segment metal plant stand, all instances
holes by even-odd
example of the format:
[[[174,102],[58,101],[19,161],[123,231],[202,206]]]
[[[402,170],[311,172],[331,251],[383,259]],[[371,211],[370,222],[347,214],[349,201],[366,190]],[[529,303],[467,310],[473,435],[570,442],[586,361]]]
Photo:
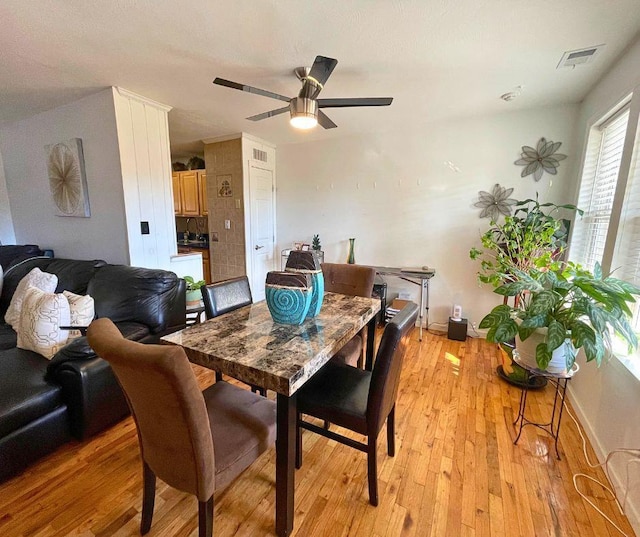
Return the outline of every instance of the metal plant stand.
[[[579,370],[579,366],[575,363],[570,371],[565,371],[561,373],[552,373],[532,367],[520,360],[519,355],[514,351],[513,356],[514,362],[526,370],[529,377],[544,377],[555,387],[554,402],[550,420],[546,423],[539,423],[528,419],[525,415],[527,402],[528,388],[522,388],[518,414],[514,422],[514,426],[518,427],[518,433],[513,443],[517,444],[522,432],[523,427],[527,425],[532,425],[548,433],[555,440],[555,449],[558,461],[561,459],[558,448],[558,443],[559,433],[564,407],[564,400],[568,382],[575,374]]]

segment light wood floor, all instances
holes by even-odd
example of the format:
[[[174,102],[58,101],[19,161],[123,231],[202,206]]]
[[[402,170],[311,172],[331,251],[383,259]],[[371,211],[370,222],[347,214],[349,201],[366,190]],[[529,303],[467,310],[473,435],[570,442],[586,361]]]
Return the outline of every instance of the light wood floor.
[[[592,536],[601,537],[621,535],[573,491],[572,474],[581,471],[604,480],[604,474],[587,469],[575,426],[565,413],[560,442],[562,461],[557,461],[550,437],[533,427],[526,427],[518,445],[512,445],[515,435],[512,423],[518,407],[520,391],[500,381],[495,374],[498,357],[495,347],[475,338],[460,343],[429,333],[421,344],[415,330],[406,360],[397,406],[396,457],[386,456],[384,430],[380,438],[379,472],[380,504],[376,509],[368,504],[365,454],[305,431],[304,438],[304,466],[296,472],[296,517],[293,535],[300,537],[325,536],[434,536]],[[88,442],[70,444],[30,468],[26,473],[0,486],[0,535],[4,537],[94,536],[98,537],[138,535],[141,504],[141,478],[135,429],[130,418]],[[275,454],[271,449],[216,499],[214,530],[216,537],[273,535]],[[197,536],[197,500],[159,483],[153,524],[149,536]],[[631,537],[634,532],[603,491],[586,485],[597,502]],[[551,387],[541,392],[531,392],[529,402],[533,417],[541,418],[551,409]],[[203,386],[214,380],[210,372],[194,367]]]

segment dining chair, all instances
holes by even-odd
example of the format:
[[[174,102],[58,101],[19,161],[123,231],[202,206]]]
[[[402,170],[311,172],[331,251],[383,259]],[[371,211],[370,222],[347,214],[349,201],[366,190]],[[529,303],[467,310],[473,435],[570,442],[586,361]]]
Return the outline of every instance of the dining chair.
[[[196,496],[199,504],[199,537],[211,537],[213,530],[214,494],[227,486],[265,451],[274,445],[276,429],[276,408],[274,402],[226,382],[217,382],[201,392],[194,373],[183,349],[179,346],[143,344],[126,339],[107,317],[92,321],[87,334],[89,343],[99,356],[109,362],[125,394],[137,428],[143,471],[143,499],[140,532],[144,535],[150,530],[154,509],[156,476],[172,487]]]
[[[242,276],[217,282],[203,286],[201,290],[205,311],[205,315],[207,319],[211,319],[245,306],[252,304],[252,294],[247,276]],[[252,391],[257,392],[264,396],[266,395],[266,389],[251,384]],[[216,372],[216,381],[223,380],[221,373]]]
[[[324,279],[325,291],[354,296],[371,297],[376,273],[375,268],[352,264],[322,263],[322,268]],[[351,366],[362,367],[363,363],[363,353],[366,342],[366,326],[332,357],[332,361],[346,364]]]
[[[385,327],[372,372],[330,361],[297,391],[296,450],[296,469],[302,466],[302,451],[301,432],[303,428],[367,453],[369,501],[373,506],[378,506],[377,467],[377,438],[385,422],[387,430],[387,451],[389,456],[395,456],[395,405],[403,362],[408,342],[408,334],[415,325],[419,309],[415,303],[409,303]],[[366,436],[366,444],[303,420],[303,414],[327,421]]]

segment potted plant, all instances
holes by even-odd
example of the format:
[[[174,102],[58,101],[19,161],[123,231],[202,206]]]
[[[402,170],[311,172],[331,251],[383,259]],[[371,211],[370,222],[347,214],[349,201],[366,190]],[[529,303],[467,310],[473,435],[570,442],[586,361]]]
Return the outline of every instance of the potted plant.
[[[581,210],[569,204],[540,203],[536,194],[536,198],[519,201],[515,204],[514,214],[506,216],[501,224],[492,220],[491,226],[481,237],[482,249],[472,248],[470,252],[470,258],[480,261],[481,267],[478,276],[479,282],[491,285],[495,288],[515,280],[518,271],[526,272],[534,268],[557,269],[565,247],[570,221],[559,218],[561,210],[582,214]],[[502,378],[515,385],[531,387],[528,372],[511,361],[511,352],[514,344],[513,337],[500,346],[502,350],[502,362],[497,371]],[[513,298],[514,307],[518,305],[519,295],[515,294]],[[509,297],[504,295],[505,306]]]
[[[201,292],[201,288],[206,284],[205,280],[195,281],[192,276],[185,276],[184,279],[186,283],[186,306],[199,306],[202,296]]]
[[[470,252],[470,258],[481,262],[481,269],[478,273],[478,281],[497,287],[511,280],[514,270],[527,271],[532,268],[556,267],[559,259],[566,246],[569,221],[557,217],[558,212],[563,209],[583,215],[583,211],[570,204],[557,205],[549,202],[541,204],[537,199],[527,199],[516,203],[513,215],[506,216],[503,223],[491,222],[491,227],[480,237],[483,250],[473,247]]]
[[[629,306],[640,293],[640,288],[617,278],[603,275],[600,265],[596,264],[593,273],[571,262],[563,262],[553,268],[531,268],[526,272],[513,268],[510,280],[493,291],[505,297],[521,297],[513,306],[506,304],[499,305],[483,318],[479,326],[488,330],[487,341],[504,343],[516,338],[516,346],[523,360],[533,355],[535,361],[531,366],[557,373],[572,368],[578,348],[583,348],[588,361],[595,361],[599,366],[607,350],[611,351],[611,338],[615,334],[633,349],[637,347],[637,338],[629,323],[632,313]],[[532,337],[536,338],[534,353],[523,350],[517,340],[523,342]],[[549,368],[552,358],[560,360],[559,364]]]

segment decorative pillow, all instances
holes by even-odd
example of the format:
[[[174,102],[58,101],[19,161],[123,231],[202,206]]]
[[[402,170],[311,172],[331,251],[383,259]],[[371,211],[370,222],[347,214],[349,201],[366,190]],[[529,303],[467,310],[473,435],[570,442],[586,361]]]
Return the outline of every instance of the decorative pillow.
[[[63,295],[68,299],[70,310],[70,325],[75,326],[88,326],[93,320],[95,315],[94,300],[90,295],[80,295],[64,290]],[[78,330],[69,330],[69,339],[73,339],[79,337],[82,333]]]
[[[26,290],[21,306],[21,310],[17,334],[17,347],[24,349],[34,351],[50,359],[66,344],[69,331],[60,329],[61,326],[68,326],[70,322],[70,313],[69,302],[63,294],[48,293],[30,285]]]
[[[32,286],[37,288],[47,293],[54,293],[58,282],[57,276],[49,273],[43,272],[38,268],[33,268],[25,277],[21,279],[17,286],[5,315],[5,322],[10,325],[17,333],[20,318],[20,314],[22,305],[27,287]]]

